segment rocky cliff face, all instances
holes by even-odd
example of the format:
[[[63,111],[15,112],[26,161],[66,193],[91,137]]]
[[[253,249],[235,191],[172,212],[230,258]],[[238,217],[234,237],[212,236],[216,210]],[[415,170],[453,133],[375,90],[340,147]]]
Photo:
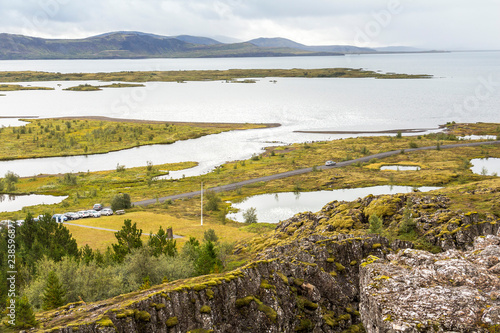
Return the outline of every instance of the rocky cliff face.
[[[46,314],[42,325],[53,332],[69,333],[122,332],[235,332],[359,332],[364,330],[363,324],[369,332],[424,331],[483,331],[498,324],[500,309],[497,305],[500,244],[500,237],[473,238],[483,234],[495,234],[498,229],[495,215],[482,216],[476,213],[455,212],[448,209],[449,201],[445,196],[419,195],[396,195],[392,196],[367,197],[353,202],[332,202],[317,213],[299,214],[279,224],[275,232],[240,247],[237,251],[250,251],[257,254],[254,262],[231,273],[200,277],[158,286],[146,291],[119,296],[113,299],[91,304],[73,304]],[[443,247],[449,251],[436,255],[412,248],[413,243],[397,240],[391,242],[378,235],[365,235],[369,216],[375,213],[383,218],[386,229],[396,228],[406,210],[411,210],[417,232],[430,244]]]
[[[361,294],[360,313],[367,332],[481,332],[497,332],[500,328],[500,276],[500,237],[490,235],[486,237],[478,237],[474,243],[474,248],[470,251],[449,250],[438,255],[423,251],[408,249],[388,255],[385,260],[370,256],[360,267],[360,286]]]

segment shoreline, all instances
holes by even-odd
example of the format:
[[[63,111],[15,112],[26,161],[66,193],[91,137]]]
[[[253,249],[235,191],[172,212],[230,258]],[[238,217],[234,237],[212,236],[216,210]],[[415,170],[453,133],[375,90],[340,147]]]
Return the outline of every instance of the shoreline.
[[[437,130],[443,127],[439,127],[437,128],[432,128],[410,129],[394,129],[390,130],[372,131],[325,131],[303,130],[298,130],[294,131],[294,133],[298,133],[327,134],[382,134],[386,133],[391,134],[400,132],[403,133],[422,133],[431,130]]]
[[[117,118],[102,116],[61,116],[63,117],[58,117],[40,118],[43,119],[49,119],[72,120],[97,120],[104,121],[121,122],[132,123],[155,124],[165,124],[165,123],[178,125],[182,125],[204,127],[220,127],[238,125],[262,125],[263,127],[255,129],[280,127],[282,125],[279,123],[232,123],[226,122],[222,123],[212,122],[186,122],[176,121],[154,120],[133,119],[129,118]],[[19,118],[17,117],[11,117],[14,118]],[[37,118],[39,116],[34,116]]]

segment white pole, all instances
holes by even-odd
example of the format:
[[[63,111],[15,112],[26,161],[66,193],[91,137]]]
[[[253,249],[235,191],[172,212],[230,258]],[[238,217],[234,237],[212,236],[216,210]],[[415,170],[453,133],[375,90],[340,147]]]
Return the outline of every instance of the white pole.
[[[201,226],[203,226],[203,182],[201,182]]]

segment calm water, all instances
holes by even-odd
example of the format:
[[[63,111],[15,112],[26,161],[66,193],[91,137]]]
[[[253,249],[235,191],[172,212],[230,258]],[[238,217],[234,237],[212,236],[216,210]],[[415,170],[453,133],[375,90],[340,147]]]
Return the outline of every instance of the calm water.
[[[43,117],[93,115],[105,115],[110,117],[181,121],[282,123],[281,127],[272,129],[226,133],[177,144],[98,156],[0,163],[0,176],[10,169],[27,176],[45,173],[114,169],[118,163],[130,166],[146,165],[146,161],[161,163],[191,160],[201,163],[198,168],[184,172],[188,175],[206,172],[226,161],[247,158],[272,144],[334,139],[349,136],[295,133],[296,130],[377,130],[411,128],[434,128],[449,121],[472,122],[482,121],[500,122],[498,111],[500,71],[500,52],[462,53],[379,55],[335,57],[247,58],[221,59],[176,59],[0,61],[0,70],[35,70],[65,72],[103,72],[127,70],[171,70],[249,68],[297,68],[352,67],[389,72],[434,74],[436,78],[423,80],[329,79],[291,79],[277,78],[276,85],[268,81],[272,78],[260,79],[254,84],[235,84],[219,82],[191,82],[185,83],[149,82],[142,88],[106,89],[94,92],[69,92],[61,89],[87,82],[31,82],[26,84],[54,87],[54,91],[29,91],[7,92],[0,99],[0,116],[30,115]],[[477,88],[482,94],[476,97]]]
[[[20,210],[24,207],[42,204],[46,204],[48,205],[62,202],[68,196],[61,196],[39,195],[0,195],[0,212],[12,212]]]
[[[306,192],[295,193],[291,192],[258,195],[250,197],[240,203],[235,203],[231,205],[241,211],[235,214],[228,214],[228,218],[235,220],[239,222],[244,222],[243,212],[252,207],[256,208],[257,217],[259,222],[277,223],[298,213],[308,211],[316,212],[329,202],[336,200],[341,201],[351,201],[371,194],[375,195],[386,194],[407,193],[413,191],[414,188],[403,186],[376,186],[372,187],[326,191]],[[419,190],[423,192],[439,189],[439,187],[420,187]]]
[[[379,169],[382,170],[386,170],[403,171],[416,171],[420,170],[420,167],[418,166],[406,166],[396,165],[393,165],[389,166],[383,166]]]
[[[500,158],[487,158],[483,159],[472,159],[471,161],[472,165],[473,165],[471,169],[475,174],[488,175],[494,175],[498,176],[500,173]]]

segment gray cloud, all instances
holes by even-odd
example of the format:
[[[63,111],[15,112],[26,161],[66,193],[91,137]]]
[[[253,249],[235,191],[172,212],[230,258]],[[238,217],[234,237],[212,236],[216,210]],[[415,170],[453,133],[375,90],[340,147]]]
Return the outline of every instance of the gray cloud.
[[[20,1],[0,0],[0,32],[16,33],[55,38],[77,38],[117,30],[135,30],[166,35],[188,34],[207,36],[223,35],[244,40],[260,37],[272,37],[279,36],[292,39],[305,44],[357,44],[361,46],[408,45],[431,48],[459,48],[500,49],[500,40],[497,36],[500,26],[497,17],[500,10],[500,2],[496,0],[481,0],[473,2],[469,0],[347,0],[161,0],[26,0]]]

